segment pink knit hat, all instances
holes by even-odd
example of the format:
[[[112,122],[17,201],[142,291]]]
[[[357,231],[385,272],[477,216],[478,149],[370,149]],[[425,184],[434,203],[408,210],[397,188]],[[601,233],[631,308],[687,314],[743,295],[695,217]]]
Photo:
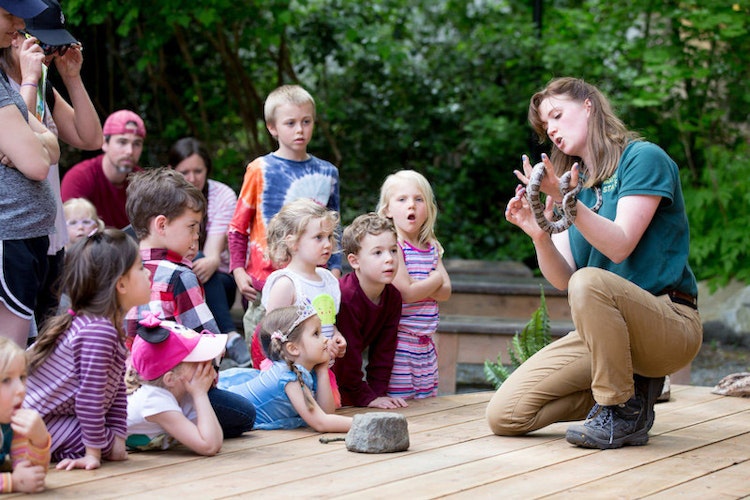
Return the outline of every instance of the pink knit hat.
[[[143,121],[139,115],[132,111],[128,110],[120,110],[109,115],[104,124],[103,129],[103,135],[106,136],[126,134],[135,134],[143,138],[146,138],[146,129]]]
[[[183,362],[201,362],[208,361],[217,357],[224,351],[227,341],[227,334],[216,335],[206,331],[199,333],[173,321],[161,320],[157,327],[161,332],[162,336],[151,337],[152,340],[165,336],[164,340],[157,342],[146,341],[140,333],[133,341],[131,358],[133,366],[140,376],[146,380],[155,380]]]

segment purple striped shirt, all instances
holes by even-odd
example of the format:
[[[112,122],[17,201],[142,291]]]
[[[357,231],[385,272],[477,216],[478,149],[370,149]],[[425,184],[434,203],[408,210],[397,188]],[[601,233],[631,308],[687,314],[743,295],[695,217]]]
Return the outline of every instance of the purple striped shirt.
[[[29,375],[24,406],[37,410],[46,422],[67,416],[76,418],[79,424],[83,445],[94,448],[107,449],[116,437],[126,438],[127,434],[127,404],[124,380],[126,349],[112,323],[104,317],[79,316],[74,318],[70,328],[60,337],[54,350],[46,360]],[[51,428],[53,447],[65,446],[64,442],[77,436],[56,436]]]

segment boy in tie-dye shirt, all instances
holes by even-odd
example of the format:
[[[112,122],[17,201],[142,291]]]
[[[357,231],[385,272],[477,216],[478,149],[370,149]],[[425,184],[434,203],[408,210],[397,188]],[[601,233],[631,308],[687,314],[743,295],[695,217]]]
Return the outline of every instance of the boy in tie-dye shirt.
[[[262,312],[258,312],[259,296],[266,279],[275,268],[267,256],[267,244],[266,231],[268,222],[285,204],[300,198],[310,198],[336,212],[340,209],[338,170],[334,165],[307,153],[307,146],[313,134],[315,115],[315,101],[307,91],[296,85],[285,85],[271,92],[265,102],[264,113],[267,128],[280,145],[276,151],[253,160],[247,167],[234,216],[229,226],[228,243],[230,254],[230,270],[242,295],[250,304],[244,319],[245,332],[253,332]],[[341,258],[340,254],[333,254],[327,265],[336,276],[340,276]]]

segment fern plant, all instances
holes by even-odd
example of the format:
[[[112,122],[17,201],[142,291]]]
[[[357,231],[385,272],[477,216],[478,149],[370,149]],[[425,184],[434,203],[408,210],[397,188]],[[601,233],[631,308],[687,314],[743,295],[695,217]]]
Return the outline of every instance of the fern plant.
[[[540,306],[534,313],[520,334],[515,334],[509,347],[508,352],[513,370],[517,368],[535,353],[551,342],[551,333],[550,322],[543,287],[540,286],[541,291]],[[509,377],[512,370],[502,364],[502,352],[494,363],[487,359],[484,364],[484,373],[486,380],[492,384],[495,389],[499,388],[505,380]]]

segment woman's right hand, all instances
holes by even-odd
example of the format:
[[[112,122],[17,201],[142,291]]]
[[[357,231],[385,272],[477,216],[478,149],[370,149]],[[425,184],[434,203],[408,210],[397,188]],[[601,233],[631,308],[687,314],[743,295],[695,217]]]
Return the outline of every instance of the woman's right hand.
[[[528,200],[526,196],[526,188],[520,184],[516,187],[515,196],[510,199],[506,207],[505,214],[506,220],[522,229],[525,233],[533,239],[548,234],[540,228],[532,211]]]
[[[22,43],[19,55],[22,80],[22,83],[30,83],[37,84],[41,77],[42,69],[42,65],[45,57],[44,52],[38,43],[37,39],[33,37],[32,38],[24,39]]]

